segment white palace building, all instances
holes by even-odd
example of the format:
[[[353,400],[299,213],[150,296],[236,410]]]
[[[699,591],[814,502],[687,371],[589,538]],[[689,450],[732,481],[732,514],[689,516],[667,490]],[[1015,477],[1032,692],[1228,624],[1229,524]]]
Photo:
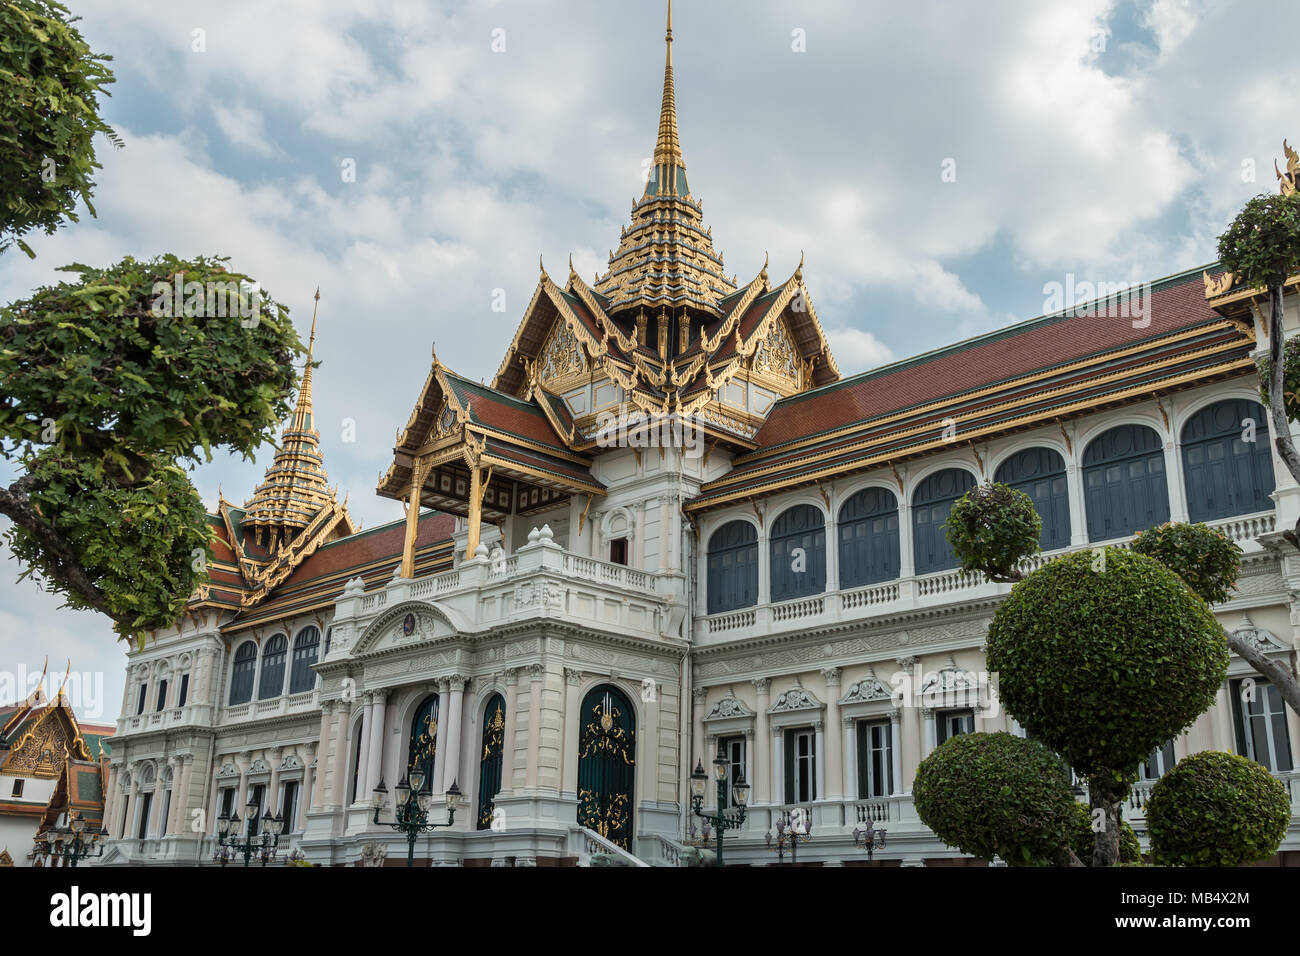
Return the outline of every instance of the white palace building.
[[[764,269],[745,284],[726,274],[687,177],[677,126],[669,14],[668,53],[653,170],[607,265],[592,282],[543,274],[490,387],[433,361],[377,492],[404,503],[407,520],[361,532],[326,481],[308,365],[274,465],[243,507],[220,500],[211,575],[177,626],[127,654],[127,692],[111,749],[105,816],[111,839],[101,864],[211,865],[220,817],[254,803],[283,819],[277,863],[292,852],[320,865],[406,864],[405,835],[373,822],[372,793],[382,780],[389,793],[414,767],[426,772],[438,821],[452,784],[464,795],[452,824],[417,838],[416,866],[679,865],[691,856],[690,771],[718,754],[752,786],[745,826],[726,834],[726,863],[777,863],[765,837],[791,815],[812,821],[800,864],[868,865],[852,835],[869,821],[888,836],[873,865],[979,865],[943,844],[917,819],[910,791],[918,762],[952,734],[1020,728],[998,706],[980,651],[993,612],[1010,588],[960,571],[941,528],[952,503],[980,480],[999,480],[1029,493],[1043,518],[1042,559],[1103,543],[1124,547],[1136,532],[1168,520],[1205,522],[1226,532],[1245,551],[1239,591],[1215,610],[1223,625],[1295,668],[1300,618],[1300,555],[1280,538],[1300,517],[1300,490],[1272,451],[1254,363],[1266,351],[1264,291],[1235,285],[1212,265],[1146,285],[1138,316],[1119,298],[1048,315],[850,378],[841,378],[798,264],[784,279]],[[1148,760],[1124,814],[1145,840],[1143,806],[1154,780],[1183,756],[1209,748],[1248,755],[1286,783],[1294,823],[1274,863],[1300,866],[1300,723],[1269,684],[1235,656],[1215,706]],[[1300,295],[1287,297],[1287,334],[1300,330]]]

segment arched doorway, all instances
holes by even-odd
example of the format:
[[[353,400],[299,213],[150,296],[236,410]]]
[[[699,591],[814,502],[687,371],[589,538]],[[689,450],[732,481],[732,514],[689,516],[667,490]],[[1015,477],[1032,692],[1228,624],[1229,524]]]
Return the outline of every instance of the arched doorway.
[[[438,694],[431,694],[424,699],[416,710],[412,722],[408,748],[408,762],[407,773],[417,767],[425,772],[425,778],[432,786],[436,747],[436,739],[438,723]]]
[[[482,737],[482,749],[480,763],[477,829],[483,830],[492,828],[494,814],[494,800],[502,785],[502,779],[505,727],[505,700],[500,693],[492,695],[485,707]]]
[[[592,689],[584,698],[580,713],[579,734],[578,795],[578,823],[630,851],[634,828],[635,798],[635,713],[627,697],[612,685],[601,685]]]

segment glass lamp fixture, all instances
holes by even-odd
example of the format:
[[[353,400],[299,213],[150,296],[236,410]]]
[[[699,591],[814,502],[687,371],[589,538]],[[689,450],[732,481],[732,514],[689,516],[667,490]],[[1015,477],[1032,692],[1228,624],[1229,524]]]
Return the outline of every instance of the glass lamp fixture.
[[[702,800],[704,798],[705,790],[708,781],[708,777],[703,768],[701,760],[697,760],[697,766],[690,776],[692,797]]]
[[[742,808],[747,806],[750,792],[750,786],[741,774],[737,779],[733,786],[732,791],[733,799],[736,806]]]
[[[457,782],[453,780],[453,783],[448,790],[446,795],[447,807],[449,811],[454,811],[461,797],[461,792],[458,787]]]
[[[382,809],[387,799],[388,791],[382,778],[372,793],[372,808],[377,811]]]
[[[410,794],[413,788],[410,783],[408,777],[404,775],[394,789],[394,794],[397,806],[401,807],[405,807],[408,802]]]
[[[430,783],[427,779],[423,781],[423,787],[418,791],[417,800],[420,810],[427,813],[431,807],[432,799],[432,792]],[[422,772],[419,776],[423,778]]]
[[[728,775],[728,762],[723,752],[720,750],[712,765],[716,782],[725,782]]]
[[[425,771],[419,767],[413,767],[409,773],[409,782],[411,790],[415,791],[417,794],[423,790],[426,777]]]

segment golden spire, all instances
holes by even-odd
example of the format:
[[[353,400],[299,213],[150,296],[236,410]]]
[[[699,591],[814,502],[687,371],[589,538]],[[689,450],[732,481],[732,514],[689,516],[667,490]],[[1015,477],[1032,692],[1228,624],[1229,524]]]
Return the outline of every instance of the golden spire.
[[[672,2],[668,0],[666,43],[666,60],[661,112],[658,134],[653,160],[656,167],[683,167],[684,163],[678,132],[672,57]],[[662,174],[665,170],[657,170]]]
[[[264,479],[245,506],[246,512],[240,524],[272,532],[268,548],[276,541],[289,542],[333,497],[327,487],[327,478],[314,421],[312,388],[314,341],[320,294],[317,288],[307,355],[296,406],[282,433],[280,446]]]

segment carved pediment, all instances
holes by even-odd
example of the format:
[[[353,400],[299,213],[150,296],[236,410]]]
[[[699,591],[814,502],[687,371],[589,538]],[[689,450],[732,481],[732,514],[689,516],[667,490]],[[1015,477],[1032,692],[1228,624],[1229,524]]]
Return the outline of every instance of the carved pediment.
[[[796,682],[795,686],[779,694],[767,712],[773,714],[795,711],[820,709],[824,706],[822,702],[816,698],[799,684]]]
[[[448,610],[438,605],[421,602],[405,602],[389,610],[369,625],[354,646],[351,653],[353,657],[376,654],[388,650],[416,645],[452,636],[461,630],[451,621]]]
[[[1241,624],[1232,632],[1233,636],[1242,640],[1264,653],[1271,653],[1290,650],[1287,646],[1269,630],[1255,626],[1246,615],[1243,615]]]
[[[730,694],[716,702],[704,717],[703,721],[708,721],[740,717],[752,717],[754,712],[747,708],[744,703]]]
[[[892,688],[877,677],[873,675],[851,685],[845,695],[838,701],[840,705],[892,699],[893,695]]]

